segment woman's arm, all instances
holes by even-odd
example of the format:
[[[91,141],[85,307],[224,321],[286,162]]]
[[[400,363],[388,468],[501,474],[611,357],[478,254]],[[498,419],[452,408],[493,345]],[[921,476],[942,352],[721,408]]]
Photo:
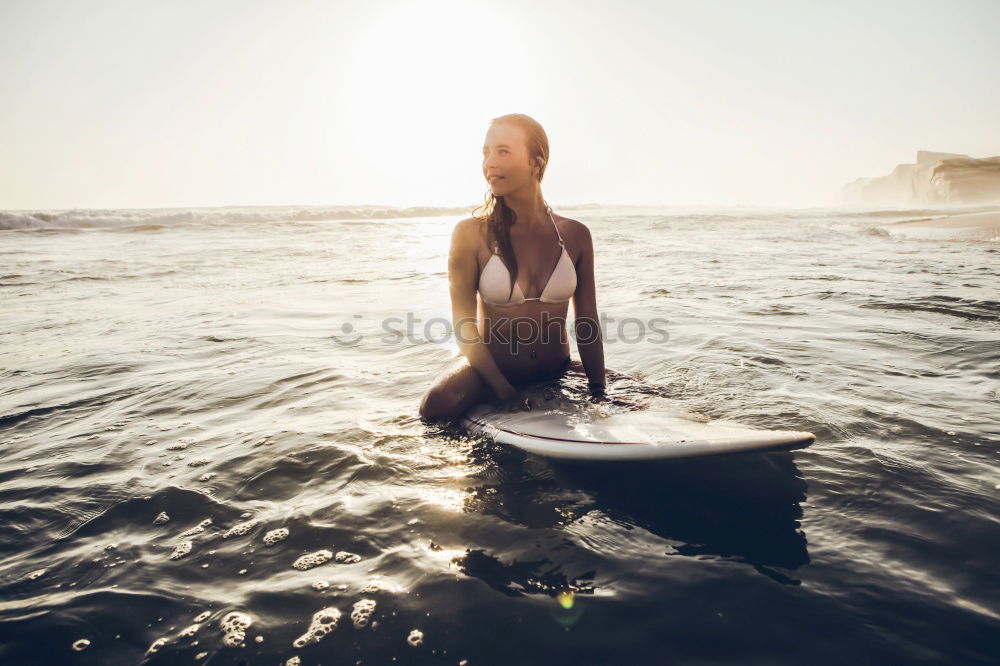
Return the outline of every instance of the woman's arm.
[[[452,306],[453,328],[460,351],[468,360],[471,366],[492,389],[498,398],[506,400],[515,394],[516,390],[499,369],[492,355],[478,333],[477,320],[477,290],[478,268],[476,256],[478,244],[477,222],[475,218],[467,218],[456,225],[452,235],[448,263],[449,283]]]
[[[590,386],[596,392],[602,392],[605,384],[604,349],[596,302],[596,292],[594,272],[594,252],[592,239],[589,229],[579,222],[580,233],[576,236],[580,239],[581,253],[576,265],[577,275],[577,287],[573,296],[574,318],[574,327],[578,351],[586,372]]]

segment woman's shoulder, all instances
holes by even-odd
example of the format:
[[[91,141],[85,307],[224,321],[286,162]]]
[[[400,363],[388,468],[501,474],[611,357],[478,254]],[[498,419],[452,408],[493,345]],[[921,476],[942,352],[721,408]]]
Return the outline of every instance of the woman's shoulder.
[[[589,244],[590,234],[589,228],[583,223],[578,220],[559,215],[553,214],[559,229],[565,240],[569,240],[576,243],[579,246]]]
[[[464,218],[458,221],[454,228],[456,232],[467,233],[472,233],[481,232],[485,227],[485,218],[472,216]]]
[[[485,242],[485,232],[486,230],[484,218],[474,217],[468,217],[458,221],[455,225],[452,234],[453,241],[457,242],[461,245],[467,247],[477,247]]]

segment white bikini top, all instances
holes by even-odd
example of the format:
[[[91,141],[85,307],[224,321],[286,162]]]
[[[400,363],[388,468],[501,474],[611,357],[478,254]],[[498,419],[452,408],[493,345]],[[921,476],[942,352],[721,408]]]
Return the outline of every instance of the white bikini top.
[[[498,254],[496,246],[479,277],[479,292],[484,302],[497,306],[520,305],[527,301],[535,300],[545,303],[561,303],[569,301],[576,289],[577,277],[574,265],[566,249],[565,244],[550,211],[549,216],[556,231],[561,251],[559,259],[539,297],[525,298],[520,286],[515,282],[511,289],[511,274]]]

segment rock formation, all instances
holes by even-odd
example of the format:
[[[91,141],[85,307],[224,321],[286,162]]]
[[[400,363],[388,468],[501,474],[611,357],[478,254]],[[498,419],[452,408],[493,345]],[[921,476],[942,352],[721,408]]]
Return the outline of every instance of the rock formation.
[[[955,206],[1000,203],[1000,157],[974,158],[965,155],[925,151],[918,151],[916,164],[900,164],[888,176],[856,179],[842,188],[842,198],[846,203],[895,206],[931,206],[938,205]]]

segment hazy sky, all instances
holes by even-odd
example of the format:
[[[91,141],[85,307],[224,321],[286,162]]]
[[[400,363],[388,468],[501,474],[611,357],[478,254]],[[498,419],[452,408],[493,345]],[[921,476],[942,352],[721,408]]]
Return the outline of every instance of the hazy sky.
[[[481,147],[489,119],[508,112],[528,113],[542,123],[550,139],[551,158],[543,185],[544,197],[553,205],[575,203],[819,205],[835,201],[842,184],[859,176],[883,175],[924,149],[983,156],[1000,155],[1000,1],[709,1],[453,0],[318,2],[232,0],[0,1],[0,209],[307,204],[463,205],[482,201]]]

